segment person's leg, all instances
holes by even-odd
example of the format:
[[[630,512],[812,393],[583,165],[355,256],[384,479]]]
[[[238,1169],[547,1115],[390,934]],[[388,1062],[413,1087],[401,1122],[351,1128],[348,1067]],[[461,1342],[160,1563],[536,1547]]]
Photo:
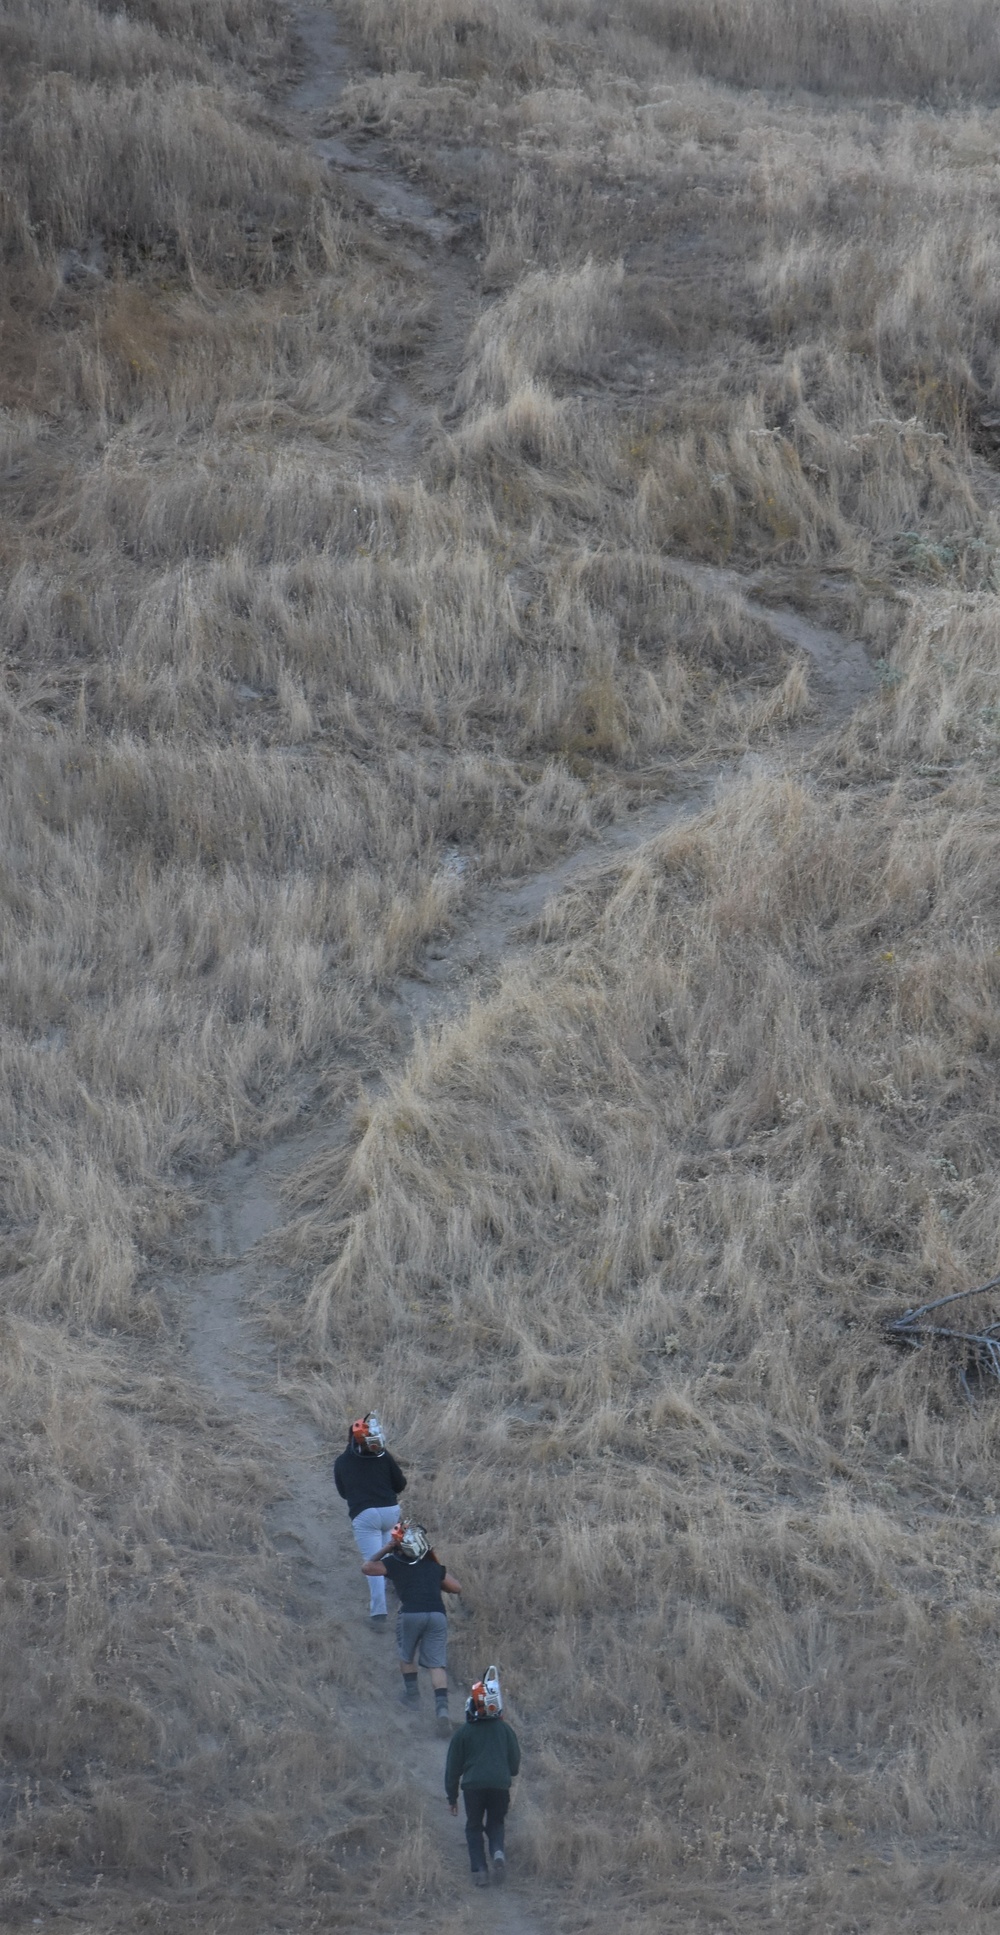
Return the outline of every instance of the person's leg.
[[[447,1678],[446,1674],[438,1669],[431,1669],[432,1686],[434,1690],[436,1731],[440,1738],[450,1738],[452,1728],[449,1713]]]
[[[378,1551],[383,1551],[389,1541],[389,1536],[399,1520],[399,1509],[397,1505],[374,1508],[379,1523],[379,1542]],[[382,1588],[382,1609],[386,1612],[386,1589],[388,1582],[384,1580],[371,1580],[370,1584],[379,1584]],[[372,1616],[377,1617],[376,1610],[372,1608]]]
[[[465,1832],[470,1859],[470,1864],[473,1875],[487,1873],[483,1833],[483,1822],[486,1809],[485,1790],[466,1788],[462,1790],[466,1814]]]
[[[357,1546],[365,1561],[374,1558],[384,1547],[388,1533],[381,1528],[385,1514],[385,1508],[371,1507],[358,1514],[351,1523]],[[367,1582],[369,1588],[370,1616],[386,1616],[386,1578],[369,1576]]]
[[[486,1836],[490,1854],[495,1864],[499,1863],[498,1880],[502,1874],[505,1855],[504,1826],[510,1799],[509,1789],[492,1788],[484,1791]]]
[[[417,1652],[425,1615],[405,1612],[401,1609],[397,1616],[396,1630],[397,1634],[397,1648],[402,1678],[401,1699],[408,1705],[416,1704],[419,1698]]]
[[[450,1734],[451,1728],[448,1712],[448,1682],[446,1664],[447,1650],[447,1615],[437,1612],[428,1614],[421,1638],[419,1657],[420,1665],[429,1670],[435,1697],[435,1716],[439,1735],[444,1738]]]

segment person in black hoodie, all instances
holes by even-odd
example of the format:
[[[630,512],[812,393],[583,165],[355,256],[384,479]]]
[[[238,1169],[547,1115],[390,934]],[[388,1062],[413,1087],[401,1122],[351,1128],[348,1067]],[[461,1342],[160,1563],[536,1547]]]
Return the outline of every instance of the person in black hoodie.
[[[505,1876],[504,1824],[510,1801],[510,1787],[520,1768],[520,1749],[516,1734],[502,1717],[502,1698],[496,1666],[491,1666],[473,1687],[466,1705],[466,1724],[453,1734],[448,1751],[445,1773],[445,1790],[451,1813],[457,1813],[460,1782],[466,1810],[466,1836],[474,1886],[489,1885],[484,1842],[484,1827],[493,1866],[494,1881],[501,1884]]]
[[[347,1504],[355,1539],[363,1560],[371,1559],[383,1549],[388,1535],[399,1519],[398,1497],[406,1489],[407,1479],[387,1448],[383,1431],[376,1414],[372,1412],[352,1424],[346,1449],[335,1461],[333,1472],[336,1489]],[[369,1575],[370,1617],[377,1630],[387,1625],[385,1576]]]

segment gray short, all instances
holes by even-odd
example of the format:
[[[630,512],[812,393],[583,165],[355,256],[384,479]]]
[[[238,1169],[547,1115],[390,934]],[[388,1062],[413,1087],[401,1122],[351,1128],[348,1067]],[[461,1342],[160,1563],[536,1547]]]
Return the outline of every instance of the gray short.
[[[443,1612],[407,1612],[401,1609],[397,1615],[396,1627],[398,1655],[402,1663],[411,1665],[419,1653],[419,1665],[425,1668],[446,1669],[447,1630],[447,1615]]]

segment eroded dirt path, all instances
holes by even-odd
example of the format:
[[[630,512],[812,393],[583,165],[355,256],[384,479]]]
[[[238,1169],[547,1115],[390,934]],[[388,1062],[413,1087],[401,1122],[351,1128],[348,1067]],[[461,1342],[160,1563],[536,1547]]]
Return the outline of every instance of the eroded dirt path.
[[[480,301],[473,261],[462,247],[463,227],[401,173],[385,143],[371,134],[348,142],[325,131],[331,114],[349,81],[357,77],[355,61],[332,12],[319,6],[301,6],[295,10],[295,33],[301,72],[285,99],[281,117],[286,127],[327,164],[344,199],[364,208],[390,240],[399,259],[415,273],[420,288],[430,298],[430,315],[418,353],[408,360],[404,376],[388,379],[371,427],[372,437],[366,448],[366,466],[371,472],[387,464],[396,469],[414,465],[429,437],[437,431],[441,413],[450,405],[467,337]]]
[[[360,1749],[373,1727],[392,1736],[396,1763],[423,1801],[428,1830],[446,1871],[468,1886],[462,1826],[445,1812],[442,1783],[444,1748],[432,1735],[431,1701],[425,1689],[419,1720],[400,1710],[392,1634],[373,1634],[367,1620],[367,1595],[344,1508],[333,1489],[331,1467],[338,1450],[284,1393],[276,1347],[254,1311],[262,1280],[261,1243],[286,1218],[282,1189],[302,1166],[351,1138],[353,1106],[255,1156],[243,1151],[217,1170],[208,1187],[208,1205],[195,1232],[204,1262],[172,1285],[180,1304],[186,1363],[225,1414],[239,1420],[261,1450],[283,1493],[270,1515],[269,1535],[284,1557],[299,1600],[345,1628],[359,1656],[358,1693],[338,1717],[357,1729]],[[717,762],[679,773],[679,787],[550,867],[512,884],[477,889],[469,857],[456,854],[450,862],[458,902],[451,928],[428,947],[417,971],[397,984],[397,1067],[401,1067],[417,1030],[439,1025],[463,1009],[511,960],[544,945],[544,911],[562,891],[707,805],[717,784],[739,772],[742,761]],[[443,325],[434,353],[440,360],[452,344],[451,380],[456,377],[473,303],[468,277],[449,256],[447,221],[409,184],[392,175],[387,156],[375,148],[363,158],[315,130],[350,73],[349,54],[328,11],[305,7],[297,16],[305,66],[288,102],[288,122],[323,151],[331,166],[356,173],[360,193],[380,217],[416,235],[434,274]],[[808,656],[820,702],[817,721],[752,761],[776,771],[800,768],[822,735],[851,712],[874,683],[863,648],[785,609],[769,610],[753,599],[755,580],[677,560],[670,567],[704,589],[744,594],[776,633]],[[546,1918],[535,1902],[534,1913],[517,1882],[517,1809],[511,1829],[512,1879],[506,1890],[476,1896],[476,1925],[510,1935],[534,1935]],[[408,438],[416,445],[430,420],[436,377],[423,371],[398,408]],[[454,1684],[452,1718],[461,1713],[461,1686]],[[374,1090],[393,1072],[388,1067],[372,1074]],[[460,1626],[451,1664],[462,1651]],[[456,311],[456,279],[465,291]]]
[[[320,128],[353,74],[350,50],[340,35],[335,16],[324,8],[302,6],[295,13],[296,35],[302,50],[303,73],[287,96],[285,119],[332,169],[352,175],[355,193],[385,222],[444,245],[456,241],[461,230],[417,188],[393,170],[386,150],[379,142],[367,139],[363,148],[323,134]]]

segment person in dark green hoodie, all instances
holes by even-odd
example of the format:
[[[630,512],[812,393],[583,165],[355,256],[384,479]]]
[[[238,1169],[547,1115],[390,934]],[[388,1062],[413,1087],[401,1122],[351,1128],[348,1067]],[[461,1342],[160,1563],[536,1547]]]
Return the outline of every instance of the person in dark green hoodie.
[[[520,1749],[516,1734],[502,1717],[502,1699],[497,1671],[493,1665],[473,1687],[466,1705],[466,1723],[452,1736],[446,1760],[445,1789],[450,1811],[457,1815],[460,1784],[465,1804],[467,1842],[474,1886],[488,1886],[489,1879],[484,1844],[484,1830],[493,1866],[494,1882],[502,1883],[505,1876],[504,1824],[509,1805],[511,1783],[520,1768]]]

